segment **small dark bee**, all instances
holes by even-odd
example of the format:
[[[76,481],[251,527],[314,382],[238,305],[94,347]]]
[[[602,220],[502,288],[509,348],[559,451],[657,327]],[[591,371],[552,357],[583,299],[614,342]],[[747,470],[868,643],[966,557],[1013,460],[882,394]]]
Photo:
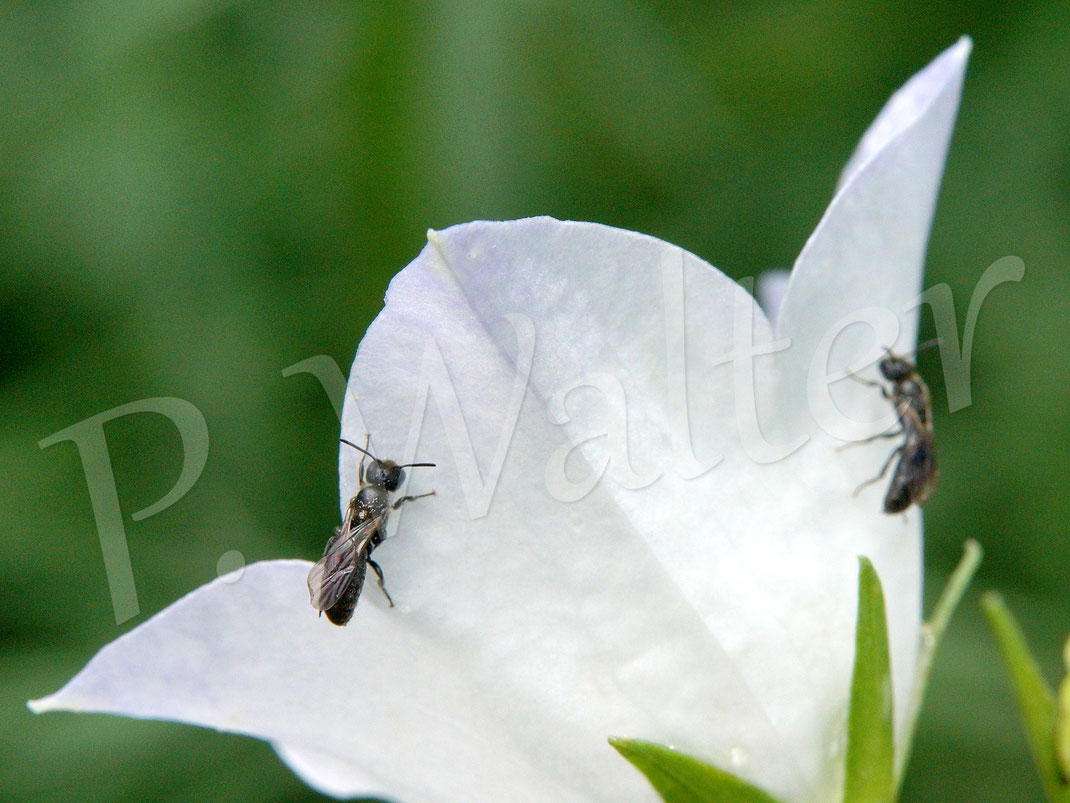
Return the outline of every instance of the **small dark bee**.
[[[341,438],[341,441],[372,459],[366,470],[363,456],[358,470],[359,492],[350,500],[343,522],[328,541],[321,559],[310,570],[307,581],[312,606],[336,625],[344,625],[351,619],[362,590],[368,565],[378,577],[378,585],[393,608],[394,604],[385,588],[383,571],[370,556],[372,552],[385,538],[384,529],[390,512],[408,501],[434,495],[434,491],[416,496],[404,496],[391,503],[390,496],[404,481],[404,467],[434,467],[434,463],[415,463],[400,466],[391,461],[377,459],[366,449]]]
[[[889,350],[878,366],[881,375],[892,384],[890,388],[879,382],[858,379],[863,383],[879,387],[883,395],[895,406],[900,426],[898,430],[879,434],[858,443],[904,435],[904,442],[892,452],[877,476],[863,483],[855,490],[855,494],[884,477],[895,458],[899,456],[884,502],[884,512],[891,514],[902,512],[912,504],[923,505],[935,489],[938,475],[933,447],[934,439],[929,390],[913,363]]]

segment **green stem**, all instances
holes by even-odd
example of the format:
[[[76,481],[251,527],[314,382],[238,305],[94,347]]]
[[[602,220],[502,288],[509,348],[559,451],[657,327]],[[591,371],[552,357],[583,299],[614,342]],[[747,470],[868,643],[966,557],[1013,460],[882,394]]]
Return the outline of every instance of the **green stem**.
[[[897,758],[895,775],[897,796],[909,761],[920,712],[932,668],[934,657],[953,614],[970,584],[983,556],[983,551],[979,543],[971,539],[965,543],[963,557],[949,579],[937,602],[930,619],[921,626],[921,648],[919,653],[917,677],[908,711],[905,737],[902,750]]]

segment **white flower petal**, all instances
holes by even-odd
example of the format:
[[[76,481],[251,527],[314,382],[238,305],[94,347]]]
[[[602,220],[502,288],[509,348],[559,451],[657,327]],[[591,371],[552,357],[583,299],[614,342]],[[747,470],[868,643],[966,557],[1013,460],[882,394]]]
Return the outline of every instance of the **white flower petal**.
[[[807,383],[815,352],[820,353],[829,336],[862,311],[883,311],[872,320],[887,320],[898,327],[889,337],[856,328],[846,330],[828,354],[828,375],[874,360],[886,346],[909,354],[916,339],[919,297],[926,245],[971,43],[964,37],[898,91],[867,133],[843,176],[842,186],[796,262],[778,318],[777,335],[791,339],[791,347],[780,355],[780,409],[798,413],[796,426],[809,430],[816,412],[813,394]],[[921,609],[921,519],[912,515],[898,537],[878,538],[864,552],[874,560],[885,588],[895,591],[886,595],[892,651],[897,733],[901,737],[914,680]],[[815,438],[822,440],[828,435],[861,437],[868,421],[884,420],[875,430],[888,426],[889,407],[876,392],[859,396],[857,383],[842,380],[833,389],[837,406],[862,425],[829,433],[816,432]],[[879,443],[856,451],[849,458],[863,480],[876,470],[889,448]]]
[[[469,799],[474,787],[484,799],[580,799],[534,769],[527,756],[508,746],[513,736],[503,729],[500,714],[460,670],[464,661],[392,622],[394,612],[363,602],[358,627],[336,628],[314,617],[303,582],[311,564],[303,561],[274,561],[251,564],[238,582],[215,581],[195,591],[100,651],[76,677],[53,696],[30,703],[34,711],[64,710],[101,712],[185,722],[256,736],[285,746],[282,752],[312,784],[336,795],[378,794],[410,800]]]
[[[915,75],[890,98],[874,122],[865,133],[840,177],[838,187],[842,187],[850,181],[866,162],[886,147],[901,131],[915,123],[919,117],[927,113],[929,109],[950,86],[961,86],[962,75],[972,46],[971,38],[963,36],[957,43],[942,54],[927,67]]]

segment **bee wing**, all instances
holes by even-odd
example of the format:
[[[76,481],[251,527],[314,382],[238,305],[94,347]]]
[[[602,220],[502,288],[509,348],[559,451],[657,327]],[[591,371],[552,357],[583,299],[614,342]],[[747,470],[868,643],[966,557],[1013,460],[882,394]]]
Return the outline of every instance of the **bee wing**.
[[[893,474],[885,499],[884,508],[887,513],[901,512],[912,504],[922,505],[935,489],[938,475],[932,437],[926,430],[914,431],[910,432],[903,448],[902,454]]]
[[[307,581],[311,604],[316,610],[324,611],[332,607],[341,597],[350,584],[357,568],[358,556],[375,533],[380,523],[380,518],[373,518],[356,525],[352,524],[351,518],[347,517],[338,535],[329,542],[322,558],[310,570]]]
[[[910,455],[909,460],[911,472],[911,490],[916,503],[920,504],[924,502],[936,487],[938,474],[936,461],[931,437],[922,437]]]

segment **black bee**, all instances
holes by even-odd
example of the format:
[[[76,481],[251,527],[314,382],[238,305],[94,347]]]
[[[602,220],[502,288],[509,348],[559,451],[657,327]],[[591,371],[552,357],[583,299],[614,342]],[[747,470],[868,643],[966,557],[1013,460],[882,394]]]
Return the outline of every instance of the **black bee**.
[[[891,514],[902,512],[912,504],[923,505],[936,488],[938,474],[934,451],[934,439],[929,390],[913,363],[889,350],[878,366],[883,377],[893,384],[890,388],[878,382],[859,380],[880,388],[883,395],[895,406],[900,427],[897,431],[882,433],[860,442],[903,435],[905,441],[893,451],[877,476],[863,483],[855,490],[855,494],[883,478],[892,462],[899,456],[884,502],[884,512]]]
[[[323,556],[310,570],[307,581],[312,606],[336,625],[344,625],[351,619],[362,590],[368,565],[378,577],[378,585],[393,608],[393,602],[385,588],[383,572],[378,564],[370,557],[372,552],[385,538],[384,529],[390,512],[408,501],[434,495],[434,491],[416,496],[404,496],[391,503],[390,496],[404,481],[404,467],[434,467],[434,463],[416,463],[400,466],[391,461],[377,459],[366,449],[341,438],[341,441],[372,459],[366,470],[363,456],[358,470],[359,492],[350,500],[343,522],[326,544]]]

